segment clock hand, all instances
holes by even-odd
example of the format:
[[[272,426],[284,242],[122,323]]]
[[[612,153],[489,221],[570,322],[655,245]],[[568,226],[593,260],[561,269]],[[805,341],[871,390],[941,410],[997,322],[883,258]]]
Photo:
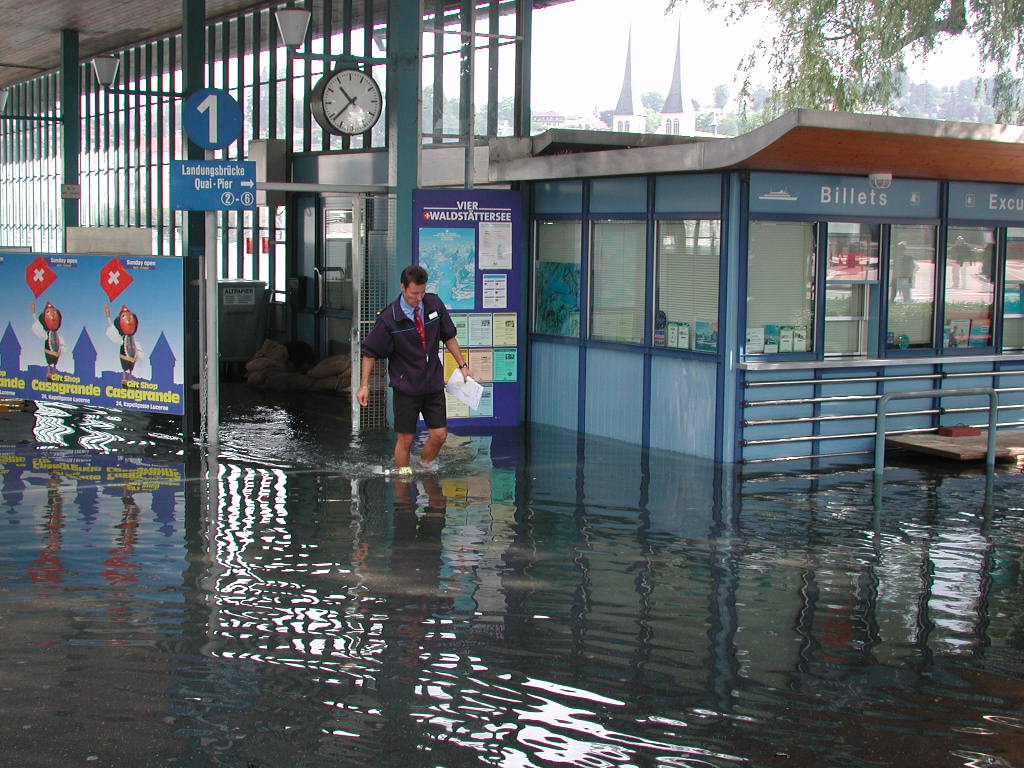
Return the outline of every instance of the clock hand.
[[[344,97],[348,100],[348,105],[347,103],[346,108],[356,101],[356,99],[350,96],[339,83],[339,89]]]

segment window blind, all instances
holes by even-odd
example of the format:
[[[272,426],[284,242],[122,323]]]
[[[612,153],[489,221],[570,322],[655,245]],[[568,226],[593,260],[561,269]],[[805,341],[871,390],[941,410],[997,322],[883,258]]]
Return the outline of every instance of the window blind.
[[[720,242],[720,222],[709,220],[689,220],[677,222],[662,222],[659,228],[658,277],[658,292],[657,309],[665,313],[667,322],[686,322],[692,325],[699,319],[717,322],[718,310]]]
[[[809,222],[774,222],[754,221],[750,223],[748,273],[747,326],[755,327],[791,325],[805,327],[811,340],[814,314],[814,225]]]
[[[646,223],[633,221],[595,222],[593,229],[592,266],[592,294],[591,337],[599,339],[632,343],[643,342],[646,235]]]

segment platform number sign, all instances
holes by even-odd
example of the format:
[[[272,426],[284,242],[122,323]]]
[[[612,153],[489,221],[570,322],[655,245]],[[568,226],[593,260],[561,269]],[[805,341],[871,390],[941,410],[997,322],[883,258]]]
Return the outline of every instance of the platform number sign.
[[[241,135],[243,118],[241,106],[228,92],[220,89],[206,88],[193,93],[185,102],[182,109],[182,123],[188,137],[199,147],[210,150],[226,148]]]

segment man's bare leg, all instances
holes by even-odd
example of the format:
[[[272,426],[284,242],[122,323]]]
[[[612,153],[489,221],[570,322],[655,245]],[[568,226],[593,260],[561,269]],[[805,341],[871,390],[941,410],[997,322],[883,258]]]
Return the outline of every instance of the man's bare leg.
[[[413,433],[398,433],[394,451],[394,458],[396,467],[408,467],[410,463],[411,449],[414,437]]]
[[[429,464],[436,459],[447,438],[448,432],[445,426],[440,428],[431,428],[428,432],[428,438],[421,452],[420,461],[425,464]]]

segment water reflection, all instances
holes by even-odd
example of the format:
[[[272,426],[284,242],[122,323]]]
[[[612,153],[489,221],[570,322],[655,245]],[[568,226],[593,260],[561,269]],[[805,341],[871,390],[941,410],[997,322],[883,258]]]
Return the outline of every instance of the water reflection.
[[[703,463],[549,430],[455,439],[439,474],[393,483],[367,473],[368,459],[389,450],[388,436],[322,447],[316,461],[265,460],[235,448],[253,440],[251,421],[219,457],[151,458],[61,446],[10,447],[2,451],[1,660],[10,672],[0,696],[5,714],[0,735],[13,764],[280,766],[326,764],[672,766],[795,765],[1022,765],[1024,594],[1021,474],[1008,470],[996,475],[986,509],[983,475],[890,467],[877,507],[870,469],[749,476]],[[49,431],[60,440],[90,432],[56,419]],[[299,446],[306,434],[268,438]],[[137,444],[122,433],[105,445]]]

